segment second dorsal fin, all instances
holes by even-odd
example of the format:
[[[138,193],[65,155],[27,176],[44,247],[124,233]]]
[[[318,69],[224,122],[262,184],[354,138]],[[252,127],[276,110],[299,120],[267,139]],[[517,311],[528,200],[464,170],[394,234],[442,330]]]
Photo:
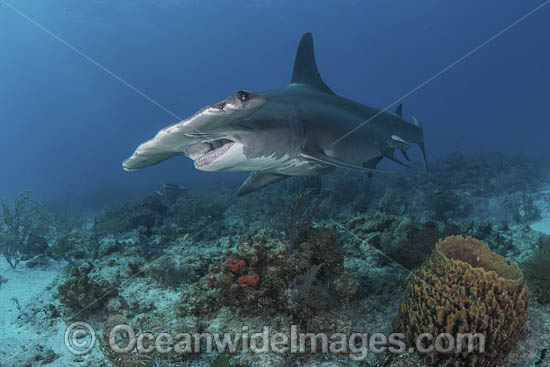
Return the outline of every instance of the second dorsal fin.
[[[395,113],[401,117],[402,117],[402,104],[399,104],[397,108]]]
[[[334,94],[330,88],[323,81],[318,71],[315,59],[312,34],[310,33],[305,33],[302,37],[298,47],[292,76],[291,83],[297,83],[307,85],[322,92]]]

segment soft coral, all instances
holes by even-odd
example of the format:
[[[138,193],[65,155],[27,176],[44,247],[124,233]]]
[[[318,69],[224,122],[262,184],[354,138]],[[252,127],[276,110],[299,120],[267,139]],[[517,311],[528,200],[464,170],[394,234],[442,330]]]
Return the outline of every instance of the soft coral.
[[[256,274],[248,275],[243,275],[238,277],[237,282],[238,284],[245,285],[250,287],[254,287],[258,286],[260,280],[259,275],[255,273]]]
[[[245,270],[246,266],[246,261],[243,259],[239,257],[233,256],[229,256],[226,261],[227,268],[233,273],[236,274],[241,273]]]

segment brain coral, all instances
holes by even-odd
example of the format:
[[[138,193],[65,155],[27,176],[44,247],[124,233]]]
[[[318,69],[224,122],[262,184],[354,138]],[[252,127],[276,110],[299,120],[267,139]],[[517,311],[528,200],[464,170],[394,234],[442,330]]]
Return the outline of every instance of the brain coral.
[[[502,256],[492,253],[486,245],[472,237],[450,236],[438,242],[430,257],[415,271],[408,284],[404,299],[393,321],[394,332],[403,333],[412,347],[416,344],[417,336],[424,333],[429,333],[436,337],[444,332],[456,337],[457,333],[482,333],[485,338],[485,352],[480,354],[478,349],[473,353],[468,353],[466,349],[462,352],[440,353],[434,350],[429,354],[433,364],[440,363],[446,366],[496,366],[495,361],[510,352],[517,342],[527,318],[529,301],[528,290],[519,267],[509,262]]]

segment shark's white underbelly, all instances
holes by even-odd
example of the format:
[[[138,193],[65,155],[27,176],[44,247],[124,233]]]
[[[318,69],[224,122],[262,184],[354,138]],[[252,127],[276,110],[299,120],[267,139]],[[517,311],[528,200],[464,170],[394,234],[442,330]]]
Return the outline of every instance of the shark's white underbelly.
[[[319,171],[324,169],[325,167],[315,162],[296,156],[292,156],[288,154],[282,155],[273,154],[259,157],[249,158],[244,154],[243,146],[240,144],[233,144],[230,149],[217,159],[205,165],[194,165],[197,169],[210,172],[215,171],[237,172],[250,171],[264,171],[293,176],[316,175]]]

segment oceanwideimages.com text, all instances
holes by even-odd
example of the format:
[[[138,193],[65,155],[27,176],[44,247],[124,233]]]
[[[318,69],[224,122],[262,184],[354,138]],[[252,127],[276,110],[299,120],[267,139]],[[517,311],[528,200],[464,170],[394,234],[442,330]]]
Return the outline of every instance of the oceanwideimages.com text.
[[[251,332],[246,325],[237,332],[231,333],[171,333],[163,332],[154,334],[150,332],[138,333],[130,325],[121,324],[113,327],[108,336],[108,347],[116,353],[125,354],[136,352],[141,354],[162,353],[175,353],[179,354],[196,353],[266,353],[270,352],[284,354],[327,353],[344,355],[355,361],[363,361],[369,353],[378,353],[389,352],[399,354],[405,352],[431,353],[435,352],[444,354],[457,353],[483,353],[485,349],[485,336],[479,333],[452,334],[420,334],[413,345],[407,345],[406,338],[403,334],[393,333],[388,335],[381,333],[354,333],[348,334],[336,333],[332,334],[300,332],[294,324],[285,332],[276,332],[265,326],[261,332]],[[65,344],[72,353],[80,355],[90,352],[96,341],[95,331],[87,324],[80,322],[69,326],[65,334]]]

